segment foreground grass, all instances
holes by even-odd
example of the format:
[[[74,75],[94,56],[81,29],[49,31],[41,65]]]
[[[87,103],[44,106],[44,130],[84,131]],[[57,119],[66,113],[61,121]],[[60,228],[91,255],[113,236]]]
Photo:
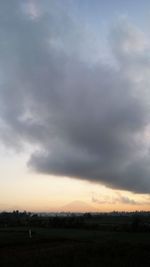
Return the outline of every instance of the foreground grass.
[[[142,233],[104,232],[88,230],[70,229],[47,229],[37,228],[33,229],[33,235],[32,239],[29,239],[28,234],[28,229],[24,228],[11,228],[7,229],[0,229],[0,267],[11,266],[40,266],[44,267],[51,266],[57,267],[78,266],[78,267],[83,266],[106,266],[124,266],[146,267],[150,266],[150,233]]]

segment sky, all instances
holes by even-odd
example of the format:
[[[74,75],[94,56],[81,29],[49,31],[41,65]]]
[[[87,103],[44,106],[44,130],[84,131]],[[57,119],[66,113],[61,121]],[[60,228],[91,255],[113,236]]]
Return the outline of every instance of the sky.
[[[150,45],[149,28],[150,2],[145,0],[122,1],[74,0],[2,0],[0,4],[0,165],[0,210],[55,211],[60,211],[64,210],[77,211],[149,210],[150,204],[150,62]]]

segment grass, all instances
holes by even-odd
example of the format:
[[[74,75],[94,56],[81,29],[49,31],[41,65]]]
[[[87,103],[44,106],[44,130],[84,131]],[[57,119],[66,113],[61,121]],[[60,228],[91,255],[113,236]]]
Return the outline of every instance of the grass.
[[[9,228],[5,229],[0,229],[0,267],[15,266],[20,266],[40,266],[45,267],[50,266],[55,267],[72,266],[70,267],[81,266],[93,267],[100,266],[105,267],[109,266],[140,267],[146,267],[150,266],[150,233],[135,233],[113,232],[103,232],[96,230],[66,229],[55,229],[33,228],[33,235],[32,239],[29,239],[27,228]]]

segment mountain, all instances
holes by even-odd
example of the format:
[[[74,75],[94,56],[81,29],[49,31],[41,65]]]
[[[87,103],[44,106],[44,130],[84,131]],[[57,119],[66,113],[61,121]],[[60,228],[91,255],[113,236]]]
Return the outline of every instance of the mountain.
[[[62,206],[59,210],[63,212],[89,212],[93,211],[93,207],[86,203],[87,202],[77,200],[75,201],[73,201],[69,203],[66,205]]]

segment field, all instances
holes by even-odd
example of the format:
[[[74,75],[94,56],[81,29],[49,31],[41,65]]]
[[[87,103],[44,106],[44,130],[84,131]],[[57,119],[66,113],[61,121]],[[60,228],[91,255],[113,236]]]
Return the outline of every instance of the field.
[[[87,229],[79,229],[39,228],[32,228],[32,238],[29,239],[28,228],[24,227],[9,227],[5,228],[0,228],[0,267],[11,266],[38,266],[44,267],[51,266],[57,267],[92,266],[102,266],[107,267],[107,266],[142,267],[150,266],[150,232],[126,232],[106,231]]]

